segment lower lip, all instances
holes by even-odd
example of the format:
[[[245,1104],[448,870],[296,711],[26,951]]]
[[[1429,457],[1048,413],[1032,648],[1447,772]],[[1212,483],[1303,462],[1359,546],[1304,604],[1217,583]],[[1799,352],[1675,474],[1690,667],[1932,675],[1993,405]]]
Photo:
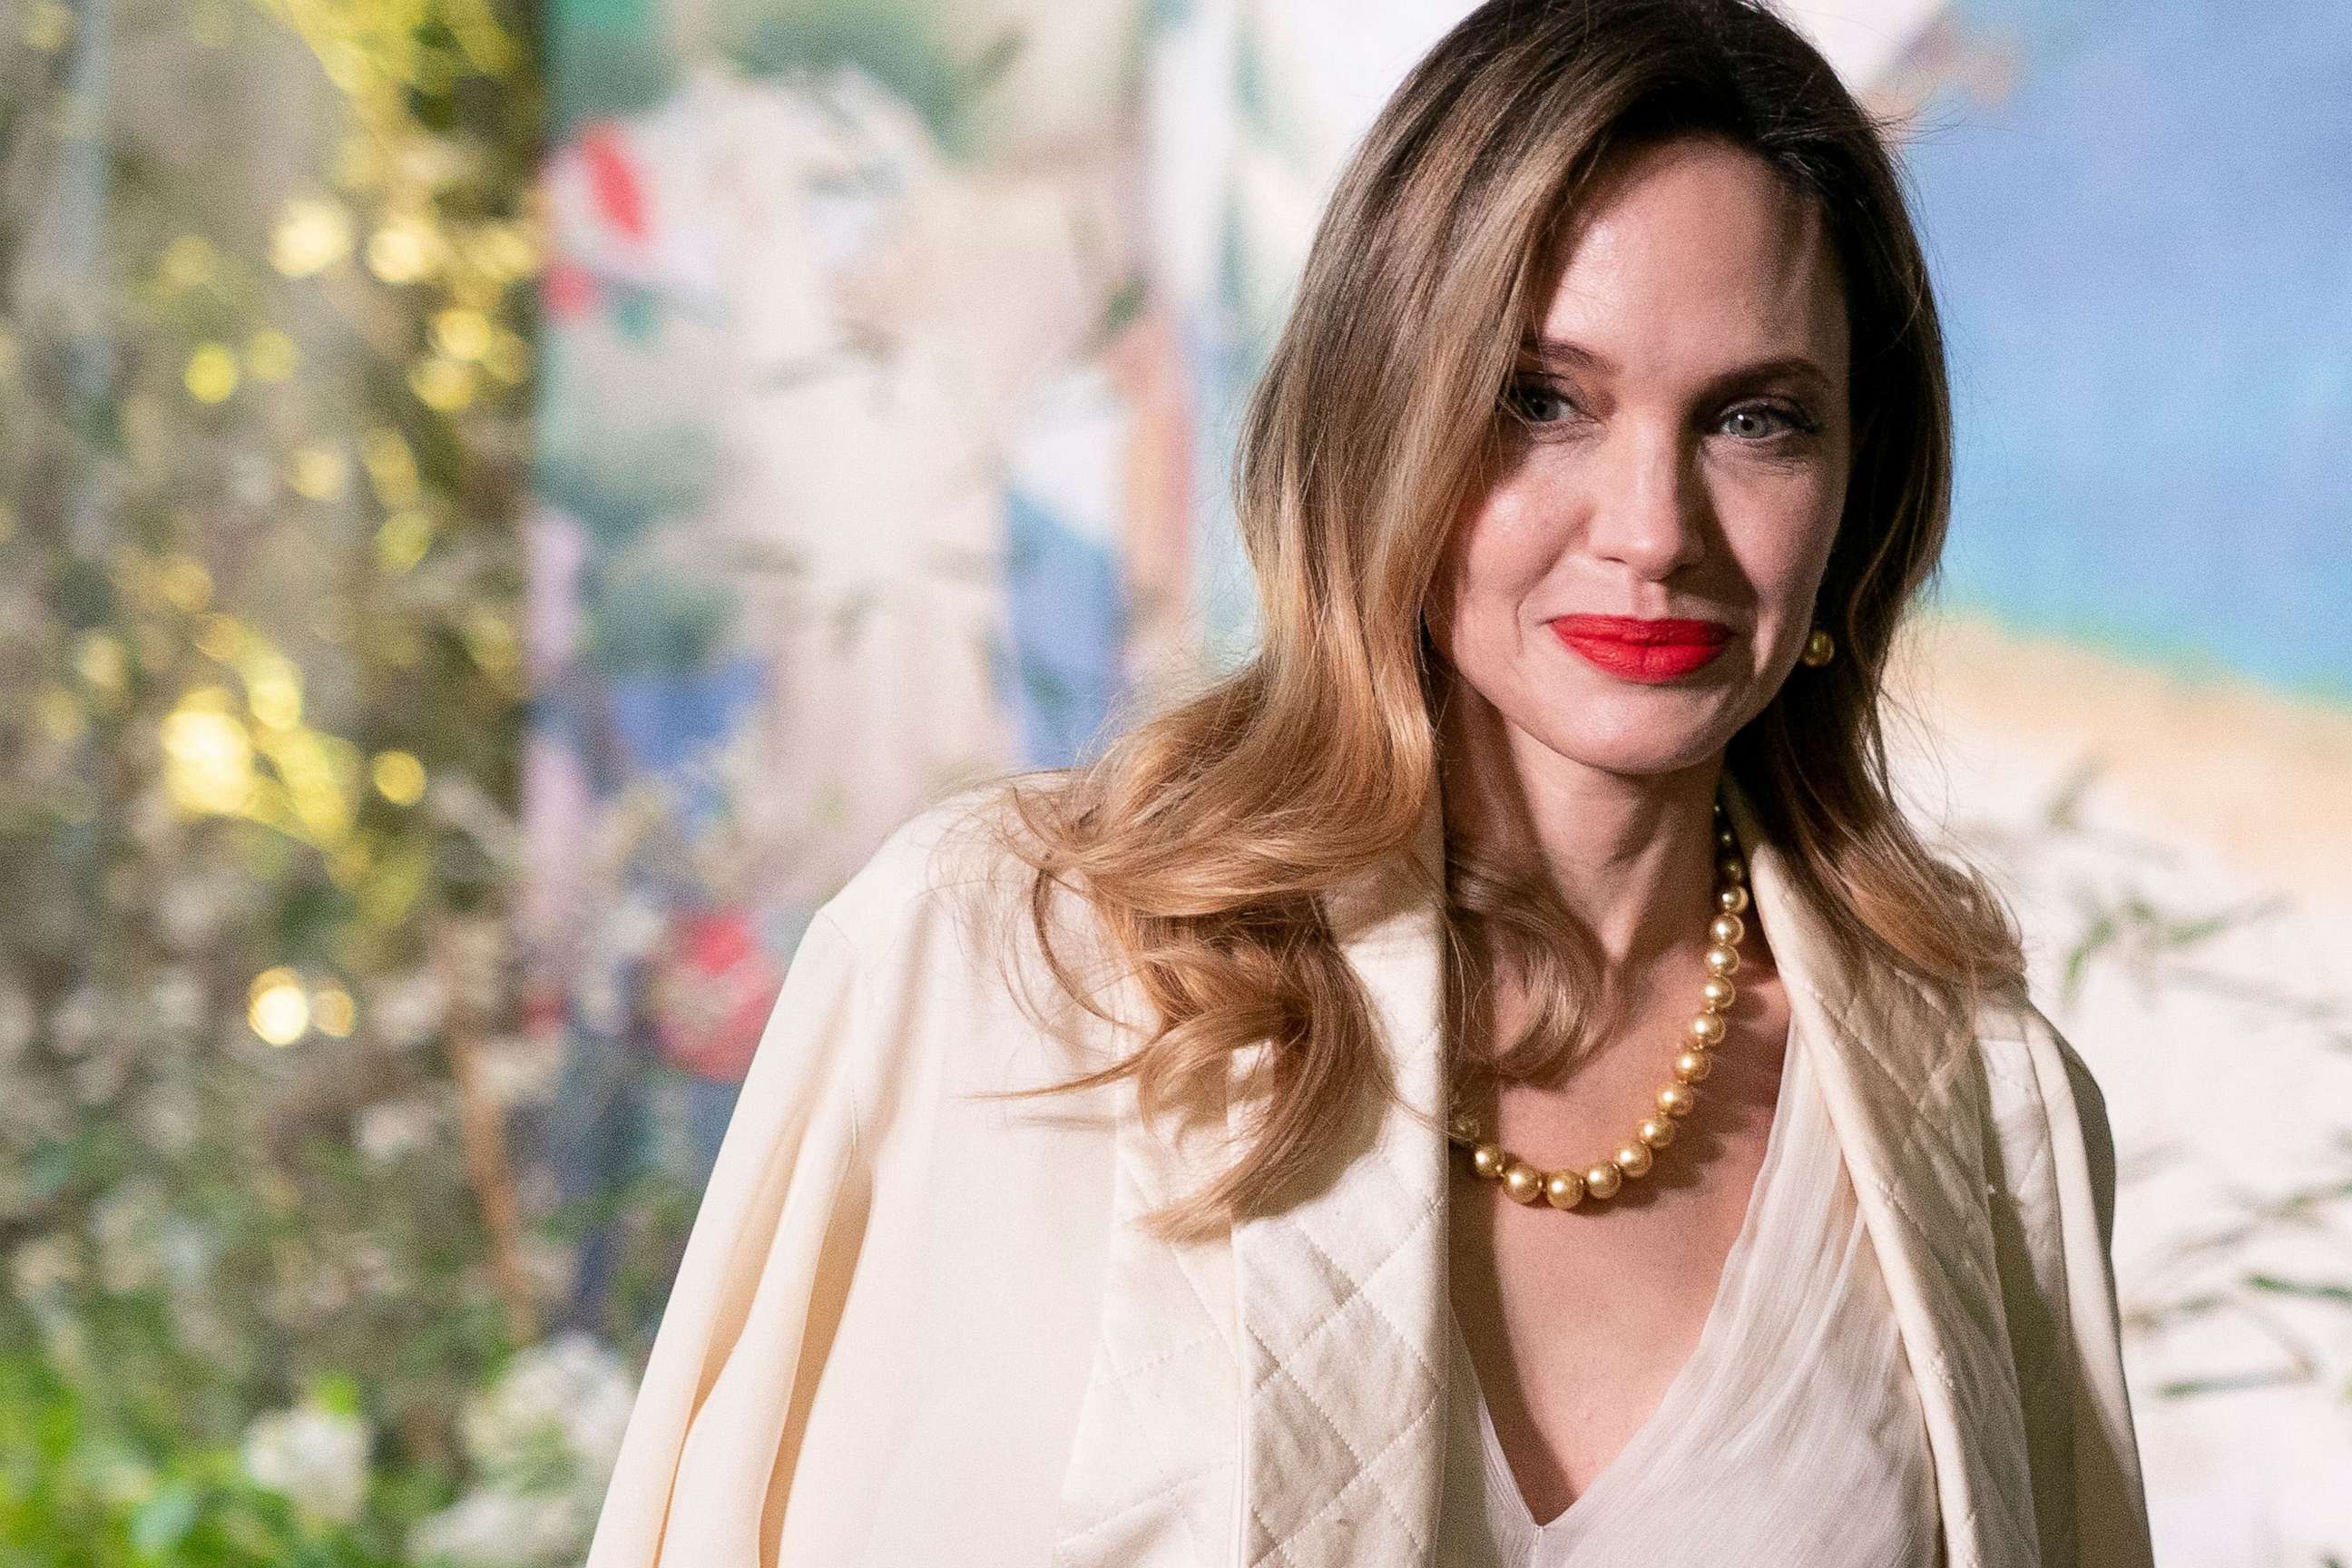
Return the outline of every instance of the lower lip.
[[[1562,643],[1598,668],[1619,678],[1645,682],[1664,682],[1686,675],[1712,662],[1723,651],[1723,642],[1639,642],[1622,637],[1571,630],[1555,624],[1553,630]]]

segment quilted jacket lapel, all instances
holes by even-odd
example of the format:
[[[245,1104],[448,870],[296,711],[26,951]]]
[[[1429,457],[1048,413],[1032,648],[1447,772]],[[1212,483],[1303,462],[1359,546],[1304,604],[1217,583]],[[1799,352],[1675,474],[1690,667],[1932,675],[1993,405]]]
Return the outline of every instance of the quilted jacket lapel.
[[[1214,1166],[1217,1152],[1195,1147],[1174,1124],[1153,1123],[1140,1115],[1131,1082],[1124,1082],[1115,1143],[1115,1186],[1104,1300],[1089,1378],[1060,1499],[1055,1568],[1225,1568],[1231,1562],[1231,1521],[1238,1461],[1234,1436],[1241,1382],[1233,1304],[1231,1249],[1223,1239],[1182,1246],[1159,1240],[1141,1226],[1146,1214],[1188,1191]]]
[[[1873,971],[1859,977],[1842,963],[1816,911],[1794,892],[1780,852],[1766,840],[1744,791],[1727,778],[1727,810],[1747,852],[1753,901],[1800,1029],[1818,1044],[1816,1074],[1895,1313],[1928,1429],[1950,1568],[2025,1568],[2039,1557],[2023,1417],[1997,1270],[1981,1130],[1990,1124],[1987,1086],[1970,1027],[1897,975]]]
[[[1395,1103],[1367,1107],[1366,1125],[1334,1137],[1329,1163],[1314,1190],[1276,1214],[1241,1224],[1232,1240],[1246,1390],[1237,1562],[1246,1568],[1339,1568],[1427,1563],[1433,1543],[1441,1473],[1446,1298],[1446,1153],[1444,1127],[1442,910],[1404,875],[1370,876],[1325,901],[1335,934],[1368,999],[1402,1102],[1430,1118],[1424,1125]],[[1443,817],[1433,794],[1413,850],[1433,881],[1443,864]]]
[[[1317,1190],[1280,1215],[1236,1226],[1228,1241],[1174,1247],[1149,1236],[1139,1216],[1211,1173],[1223,1152],[1144,1120],[1127,1089],[1117,1133],[1117,1180],[1105,1305],[1062,1498],[1055,1568],[1223,1568],[1274,1561],[1286,1568],[1426,1563],[1435,1520],[1440,1453],[1438,1359],[1444,1321],[1444,1140],[1390,1108],[1340,1141]],[[1440,1099],[1441,911],[1411,895],[1411,879],[1385,868],[1326,898],[1326,910],[1370,1002],[1402,1095],[1434,1113]],[[1413,850],[1424,869],[1443,868],[1443,815],[1433,798]],[[1229,1108],[1227,1132],[1240,1131],[1246,1108]]]

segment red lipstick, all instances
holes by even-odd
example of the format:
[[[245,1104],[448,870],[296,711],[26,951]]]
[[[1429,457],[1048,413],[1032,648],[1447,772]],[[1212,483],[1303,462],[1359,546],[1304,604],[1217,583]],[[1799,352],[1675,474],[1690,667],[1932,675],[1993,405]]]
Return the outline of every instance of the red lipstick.
[[[1731,635],[1730,626],[1705,619],[1647,618],[1595,615],[1572,615],[1548,623],[1564,645],[1599,668],[1622,678],[1644,682],[1667,681],[1699,668],[1716,658]]]

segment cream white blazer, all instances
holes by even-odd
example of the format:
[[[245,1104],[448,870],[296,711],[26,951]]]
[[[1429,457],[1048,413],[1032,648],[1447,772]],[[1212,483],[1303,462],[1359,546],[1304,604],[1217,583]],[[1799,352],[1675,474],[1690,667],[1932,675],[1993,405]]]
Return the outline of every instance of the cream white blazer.
[[[1127,1087],[1020,1101],[975,1098],[1108,1061],[1132,1043],[1118,1026],[1067,1009],[1045,1028],[1017,1005],[1016,985],[1043,999],[1002,864],[956,824],[961,796],[902,826],[819,916],[803,939],[726,1137],[654,1346],[587,1568],[1443,1568],[1437,1520],[1447,1341],[1447,1146],[1401,1106],[1369,1107],[1357,1128],[1336,1128],[1322,1176],[1293,1206],[1199,1245],[1160,1243],[1133,1221],[1214,1167],[1217,1140],[1142,1119]],[[2099,1091],[2070,1046],[2022,994],[1958,1019],[1896,975],[1847,972],[1734,784],[1726,801],[1748,852],[1755,912],[1819,1067],[1819,1079],[1895,1311],[1928,1429],[1947,1561],[1955,1568],[2147,1568],[2151,1554],[2111,1276],[2113,1145]],[[1403,1101],[1436,1119],[1442,1110],[1440,912],[1392,863],[1326,898],[1335,931],[1372,1008]],[[1433,870],[1443,858],[1442,809],[1433,798],[1412,853]],[[1053,916],[1083,956],[1083,912],[1066,899]]]

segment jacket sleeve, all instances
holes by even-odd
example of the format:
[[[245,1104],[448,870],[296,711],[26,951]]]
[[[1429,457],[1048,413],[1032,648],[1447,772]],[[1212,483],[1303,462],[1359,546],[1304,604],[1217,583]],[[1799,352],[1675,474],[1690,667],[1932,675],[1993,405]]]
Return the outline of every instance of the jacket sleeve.
[[[861,1062],[872,1050],[856,950],[829,912],[820,911],[801,939],[723,1139],[658,1330],[586,1560],[586,1568],[751,1568],[773,1538],[815,1372],[824,1360],[861,1241],[870,1186],[860,1145],[857,1085]]]
[[[2029,1056],[2048,1121],[2065,1297],[2063,1316],[2071,1345],[2072,1456],[2077,1562],[2081,1568],[2147,1568],[2153,1558],[2142,1473],[2122,1363],[2117,1295],[2113,1266],[2116,1172],[2115,1143],[2103,1094],[2079,1054],[2039,1009],[2028,1003],[2024,1012]]]

